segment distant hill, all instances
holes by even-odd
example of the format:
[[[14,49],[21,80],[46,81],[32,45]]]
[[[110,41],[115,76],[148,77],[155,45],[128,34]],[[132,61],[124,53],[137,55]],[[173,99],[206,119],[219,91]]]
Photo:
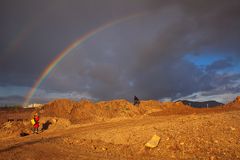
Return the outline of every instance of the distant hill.
[[[215,101],[206,101],[202,102],[192,101],[184,100],[180,100],[176,102],[181,102],[186,105],[188,105],[195,108],[202,108],[215,107],[224,105],[225,104]]]

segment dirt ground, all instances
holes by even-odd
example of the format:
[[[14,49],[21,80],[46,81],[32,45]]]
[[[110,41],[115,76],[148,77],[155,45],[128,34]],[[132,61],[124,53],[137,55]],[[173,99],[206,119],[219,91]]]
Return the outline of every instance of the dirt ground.
[[[66,125],[63,127],[53,127],[38,134],[31,134],[24,137],[16,136],[6,136],[0,138],[0,160],[47,160],[60,159],[69,160],[67,159],[114,160],[122,159],[131,160],[145,160],[192,159],[213,160],[220,159],[225,160],[240,159],[240,110],[236,110],[217,112],[212,111],[208,112],[203,112],[199,110],[199,113],[195,112],[186,114],[160,114],[157,110],[148,114],[141,115],[134,117],[122,118],[120,117],[106,121],[83,124]],[[155,134],[161,138],[157,147],[151,149],[143,146]]]

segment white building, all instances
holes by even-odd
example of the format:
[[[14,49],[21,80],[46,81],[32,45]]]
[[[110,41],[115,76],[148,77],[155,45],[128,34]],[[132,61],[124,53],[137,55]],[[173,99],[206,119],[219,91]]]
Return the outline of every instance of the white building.
[[[32,104],[28,104],[30,105],[23,107],[26,108],[39,108],[43,106],[43,104],[40,104],[34,103]]]

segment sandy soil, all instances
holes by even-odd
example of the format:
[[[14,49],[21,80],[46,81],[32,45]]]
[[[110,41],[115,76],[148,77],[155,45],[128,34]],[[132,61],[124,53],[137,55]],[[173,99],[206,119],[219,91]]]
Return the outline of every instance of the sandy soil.
[[[71,125],[64,127],[53,127],[39,134],[33,134],[23,137],[16,136],[0,137],[0,160],[35,160],[42,159],[46,160],[61,159],[89,159],[93,160],[102,159],[112,160],[123,159],[132,159],[136,160],[143,159],[163,160],[174,159],[207,159],[211,160],[220,159],[226,160],[235,159],[240,159],[240,110],[232,110],[234,111],[214,112],[214,111],[196,114],[195,113],[171,115],[153,114],[146,115],[130,118],[118,118],[110,120],[107,122],[98,122],[90,124],[81,124]],[[158,147],[150,149],[143,145],[155,134],[161,137]]]

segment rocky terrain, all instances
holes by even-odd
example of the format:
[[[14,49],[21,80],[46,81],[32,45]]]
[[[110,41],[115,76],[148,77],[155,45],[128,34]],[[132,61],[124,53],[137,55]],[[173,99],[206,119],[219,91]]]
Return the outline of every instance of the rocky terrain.
[[[180,102],[141,101],[140,106],[135,106],[131,103],[125,100],[119,100],[105,101],[94,103],[85,99],[79,102],[64,99],[56,100],[48,103],[41,108],[30,112],[12,112],[11,115],[15,114],[15,121],[5,122],[10,114],[4,111],[4,116],[1,115],[2,122],[0,129],[0,159],[22,159],[26,160],[41,159],[47,160],[54,159],[147,159],[151,159],[155,160],[164,159],[208,159],[212,160],[219,159],[240,159],[240,97],[237,97],[234,101],[222,106],[211,108],[193,108]],[[44,130],[38,134],[32,134],[31,130],[30,119],[35,112],[40,113],[41,127]],[[146,147],[145,144],[156,134],[160,139],[156,147],[152,148]],[[21,118],[24,114],[29,119]]]

